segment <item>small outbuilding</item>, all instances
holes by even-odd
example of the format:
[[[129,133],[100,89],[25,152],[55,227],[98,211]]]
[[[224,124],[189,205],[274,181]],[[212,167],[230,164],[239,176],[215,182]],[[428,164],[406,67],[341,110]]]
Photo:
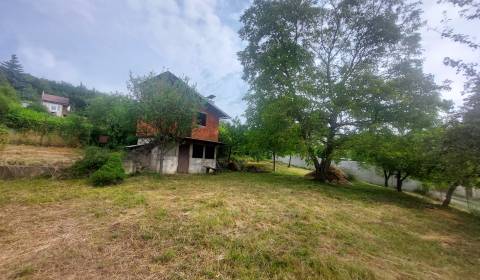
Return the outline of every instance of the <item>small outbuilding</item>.
[[[162,174],[187,173],[205,173],[207,168],[216,168],[216,163],[218,147],[223,144],[219,142],[219,126],[220,120],[230,118],[229,116],[215,105],[212,100],[199,95],[205,101],[205,105],[197,114],[193,121],[196,122],[190,136],[183,139],[178,144],[173,144],[168,150],[164,157]],[[137,145],[127,146],[127,156],[124,163],[126,171],[130,173],[145,169],[160,172],[160,161],[158,157],[158,148],[147,145],[152,137],[144,134],[145,129],[137,128],[137,132],[138,140]],[[183,81],[168,71],[154,77],[175,83],[181,83]]]

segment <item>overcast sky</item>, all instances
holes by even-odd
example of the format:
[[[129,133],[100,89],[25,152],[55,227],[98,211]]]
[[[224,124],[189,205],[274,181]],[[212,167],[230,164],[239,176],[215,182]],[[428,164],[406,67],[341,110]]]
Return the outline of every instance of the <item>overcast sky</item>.
[[[125,93],[129,70],[136,74],[145,74],[151,71],[159,73],[167,69],[179,76],[187,75],[203,95],[215,94],[217,105],[233,116],[240,116],[246,107],[242,99],[248,87],[241,79],[242,69],[236,54],[244,45],[239,38],[237,32],[240,26],[238,19],[242,12],[249,4],[250,0],[153,0],[149,1],[131,0],[107,0],[103,1],[89,0],[24,0],[8,1],[0,1],[0,60],[7,60],[12,53],[16,53],[27,72],[37,76],[59,81],[62,80],[76,85],[82,82],[87,86],[106,92],[119,91]],[[426,0],[424,4],[424,19],[429,22],[423,31],[423,44],[425,60],[425,72],[434,74],[438,82],[448,79],[453,81],[453,90],[444,94],[445,98],[454,100],[457,105],[461,104],[462,79],[452,70],[442,64],[443,57],[448,55],[472,60],[477,57],[465,47],[442,39],[431,27],[439,27],[443,10],[449,10],[453,26],[480,37],[480,30],[456,18],[451,7],[436,4],[436,0]]]

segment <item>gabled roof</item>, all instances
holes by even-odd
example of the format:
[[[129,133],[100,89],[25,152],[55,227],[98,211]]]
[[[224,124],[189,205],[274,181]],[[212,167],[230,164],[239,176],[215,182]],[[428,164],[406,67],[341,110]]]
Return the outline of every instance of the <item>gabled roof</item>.
[[[69,104],[69,98],[48,94],[44,92],[42,92],[42,98],[41,96],[42,101],[58,104],[68,106]]]
[[[215,105],[212,101],[201,95],[196,91],[194,92],[205,102],[207,106],[219,116],[219,118],[227,119],[231,117]],[[181,83],[185,84],[185,82],[179,78],[169,71],[166,71],[162,73],[154,77],[154,78],[162,80],[167,82],[173,85],[173,84],[177,83]]]

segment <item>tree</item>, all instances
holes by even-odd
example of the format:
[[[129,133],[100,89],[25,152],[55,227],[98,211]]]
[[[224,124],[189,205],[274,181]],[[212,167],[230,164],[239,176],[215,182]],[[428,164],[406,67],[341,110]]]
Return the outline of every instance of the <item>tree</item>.
[[[414,96],[415,90],[401,90],[401,97],[393,89],[387,95],[377,84],[387,80],[395,80],[405,67],[421,69],[419,61],[414,58],[420,54],[418,29],[421,25],[419,5],[400,0],[357,1],[339,0],[330,1],[288,0],[277,1],[257,0],[242,14],[240,35],[249,45],[238,54],[244,69],[244,78],[250,85],[249,107],[282,98],[289,104],[285,113],[299,124],[301,136],[310,159],[314,163],[317,180],[325,181],[332,160],[337,150],[342,147],[349,137],[373,125],[396,121],[395,113],[407,114],[413,111],[418,116],[438,109],[438,102],[416,102],[420,100],[438,99],[438,92],[430,90],[418,92],[420,97]],[[401,108],[409,108],[408,113]]]
[[[89,103],[85,111],[85,114],[92,124],[95,124],[93,134],[95,136],[105,135],[109,136],[109,145],[115,147],[119,145],[127,145],[132,143],[135,139],[137,117],[136,114],[134,101],[128,97],[117,94],[113,95],[106,95],[93,98]]]
[[[157,76],[152,73],[148,75],[135,77],[131,74],[128,86],[131,95],[134,99],[138,108],[139,120],[137,132],[145,136],[150,137],[149,146],[158,150],[157,154],[159,161],[159,172],[163,173],[163,163],[165,155],[168,150],[173,144],[178,143],[181,139],[190,135],[193,125],[194,117],[198,111],[202,103],[200,97],[189,84],[187,80],[182,81],[169,72],[166,72]]]
[[[5,73],[5,75],[10,83],[14,89],[22,93],[26,85],[25,83],[25,79],[22,65],[20,63],[17,56],[14,54],[12,54],[10,60],[2,62],[0,66],[1,70]]]
[[[406,134],[396,134],[389,130],[384,130],[372,132],[372,131],[365,132],[356,136],[349,142],[352,158],[354,159],[380,168],[384,176],[384,186],[388,188],[388,181],[394,175],[396,179],[396,188],[401,193],[404,180],[410,177],[422,177],[424,172],[430,168],[433,159],[427,151],[427,143],[429,143],[431,131],[410,131]]]
[[[248,151],[246,150],[247,142],[247,127],[244,123],[243,125],[238,118],[234,118],[231,122],[221,122],[219,129],[219,140],[227,146],[227,161],[230,162],[232,155],[245,155]]]
[[[447,187],[446,197],[442,204],[445,207],[449,205],[453,194],[458,186],[462,186],[466,188],[476,187],[480,187],[480,106],[477,105],[473,107],[464,107],[464,111],[460,114],[456,114],[447,124],[443,132],[437,136],[437,140],[428,146],[428,150],[430,151],[431,167],[424,172],[424,179],[431,181],[439,187]]]
[[[254,143],[255,148],[260,152],[264,151],[270,154],[272,158],[273,168],[274,173],[276,169],[276,157],[288,154],[293,150],[298,142],[299,136],[299,132],[298,125],[290,118],[284,114],[283,106],[286,104],[280,99],[275,102],[264,104],[261,108],[257,107],[255,111],[247,112],[249,127],[249,138],[251,143]]]
[[[477,61],[470,62],[450,57],[444,57],[444,64],[452,67],[456,69],[458,73],[462,73],[466,80],[464,87],[465,93],[479,95],[480,93],[480,67]],[[478,23],[480,19],[480,3],[475,0],[440,0],[439,3],[449,3],[456,7],[460,8],[458,15],[463,19],[470,22],[473,21]],[[443,25],[443,30],[441,30],[441,36],[468,47],[474,51],[480,50],[480,43],[476,41],[474,36],[457,32],[449,24],[450,20],[446,18],[442,21]],[[475,26],[475,23],[471,24]]]

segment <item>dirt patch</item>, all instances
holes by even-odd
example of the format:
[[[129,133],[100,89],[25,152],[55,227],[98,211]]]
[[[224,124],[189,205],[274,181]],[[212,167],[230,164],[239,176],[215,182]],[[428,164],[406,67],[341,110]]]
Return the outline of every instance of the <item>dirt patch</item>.
[[[327,181],[333,184],[344,185],[351,185],[351,182],[348,181],[347,176],[341,169],[335,166],[331,165],[327,174]],[[311,178],[315,178],[315,171],[313,171],[305,175],[306,177]]]

